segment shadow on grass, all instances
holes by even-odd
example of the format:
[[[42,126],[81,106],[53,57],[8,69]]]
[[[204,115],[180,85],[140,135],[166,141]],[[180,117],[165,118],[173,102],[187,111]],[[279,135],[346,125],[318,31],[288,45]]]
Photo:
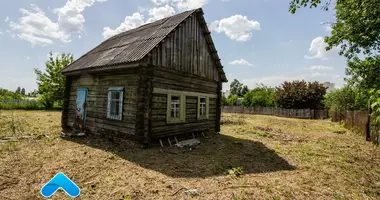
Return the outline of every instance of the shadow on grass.
[[[284,170],[292,170],[297,169],[273,151],[260,142],[236,138],[225,135],[218,135],[212,134],[205,138],[201,138],[201,144],[191,150],[187,149],[180,149],[176,147],[168,147],[162,148],[158,147],[154,147],[146,149],[135,147],[129,142],[121,143],[122,142],[115,143],[106,138],[96,138],[89,136],[82,138],[68,138],[67,140],[111,152],[120,157],[136,164],[142,167],[156,171],[172,177],[206,177],[225,174],[229,168],[242,167],[245,174],[250,174],[272,172]]]

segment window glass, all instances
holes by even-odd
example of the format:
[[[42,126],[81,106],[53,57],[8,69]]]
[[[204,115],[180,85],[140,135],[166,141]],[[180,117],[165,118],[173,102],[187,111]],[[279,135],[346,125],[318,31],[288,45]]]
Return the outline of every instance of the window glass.
[[[109,89],[108,94],[108,104],[107,117],[111,119],[121,120],[122,118],[122,114],[123,96],[123,92],[122,88],[120,89]]]
[[[180,117],[180,97],[176,96],[172,96],[171,99],[171,118],[175,119],[179,119]]]
[[[204,117],[205,115],[206,117],[206,97],[200,97],[200,101],[199,108],[200,109],[199,112],[200,116]]]

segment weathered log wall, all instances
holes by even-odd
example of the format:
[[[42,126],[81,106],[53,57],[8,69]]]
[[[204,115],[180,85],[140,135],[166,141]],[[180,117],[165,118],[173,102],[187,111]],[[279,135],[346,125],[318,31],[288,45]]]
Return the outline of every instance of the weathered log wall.
[[[135,132],[137,123],[136,123],[138,91],[139,81],[139,69],[131,69],[128,70],[110,74],[102,73],[104,74],[88,74],[72,77],[67,115],[67,125],[72,128],[75,118],[76,94],[77,88],[88,88],[88,94],[86,110],[86,131],[94,134],[98,134],[111,137],[113,136],[122,137],[137,137],[136,132]],[[122,121],[107,119],[107,111],[108,91],[109,87],[124,87],[123,112]]]
[[[197,120],[197,104],[198,96],[186,96],[186,118],[184,123],[168,124],[166,123],[167,105],[167,94],[161,94],[153,93],[151,112],[152,112],[151,124],[152,128],[151,136],[154,138],[182,134],[188,132],[210,130],[215,131],[217,124],[217,98],[209,98],[209,119],[201,120]],[[217,82],[203,79],[186,74],[182,74],[173,70],[162,67],[155,67],[153,74],[153,87],[156,88],[176,90],[190,92],[195,92],[211,94],[217,94]]]

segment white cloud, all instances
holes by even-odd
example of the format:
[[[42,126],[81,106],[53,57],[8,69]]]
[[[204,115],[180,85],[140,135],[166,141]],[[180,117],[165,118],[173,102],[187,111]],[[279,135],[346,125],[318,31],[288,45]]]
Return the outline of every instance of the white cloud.
[[[71,34],[74,33],[81,34],[85,20],[85,19],[82,13],[86,7],[91,7],[94,3],[99,2],[104,2],[108,0],[70,0],[66,2],[66,3],[63,7],[54,9],[54,14],[55,12],[58,16],[58,23],[61,31]]]
[[[72,34],[80,35],[83,29],[85,19],[82,13],[86,7],[90,7],[96,2],[104,2],[107,0],[69,0],[63,7],[54,9],[53,12],[58,16],[58,20],[55,22],[46,16],[45,12],[36,5],[32,4],[29,10],[21,8],[22,17],[19,18],[17,22],[13,22],[8,17],[4,20],[8,22],[12,32],[21,39],[28,41],[33,44],[45,45],[49,44],[53,44],[55,39],[56,40],[67,43],[67,42],[71,42],[70,38]]]
[[[4,22],[8,22],[10,18],[7,16],[6,17],[4,20]]]
[[[316,66],[311,66],[304,68],[311,71],[320,70],[331,70],[335,68],[330,66],[314,65]]]
[[[319,59],[326,60],[326,59],[335,55],[338,53],[338,48],[335,47],[328,51],[326,51],[326,46],[327,48],[328,44],[324,42],[324,38],[322,37],[318,37],[313,39],[310,45],[309,52],[305,57],[307,59]]]
[[[230,62],[229,64],[236,65],[242,65],[249,66],[253,66],[253,65],[244,59],[238,59],[240,60],[235,60]]]
[[[256,21],[252,20],[250,20],[245,16],[239,15],[235,15],[228,18],[224,18],[220,20],[217,20],[211,23],[210,27],[209,27],[211,31],[214,31],[218,33],[225,33],[230,39],[240,41],[247,41],[251,39],[252,35],[252,31],[256,30],[260,30],[260,23]]]
[[[175,12],[174,8],[168,5],[166,5],[161,7],[157,7],[150,9],[148,13],[150,17],[147,21],[144,20],[144,16],[139,12],[134,13],[130,16],[126,16],[124,20],[119,26],[114,29],[113,29],[109,27],[104,27],[103,30],[103,35],[104,39],[107,39],[115,35],[132,29],[140,26],[146,23],[148,23],[164,18],[171,16],[175,14]]]
[[[17,36],[22,39],[30,42],[33,44],[37,44],[44,45],[53,43],[52,39],[58,39],[67,43],[68,39],[68,35],[63,32],[59,30],[58,24],[51,21],[39,7],[31,3],[31,10],[19,9],[23,16],[19,19],[18,23],[11,21],[9,23],[11,30],[16,33]]]
[[[126,16],[124,20],[117,28],[113,29],[112,29],[109,27],[104,27],[103,30],[103,36],[106,40],[107,39],[119,33],[135,28],[140,26],[144,24],[144,16],[137,12],[135,13],[133,13],[132,16]]]
[[[208,3],[208,0],[151,0],[155,5],[160,6],[167,4],[165,5],[170,5],[174,7],[180,11],[184,11],[194,9],[199,8]]]
[[[168,5],[167,5],[160,7],[156,7],[149,10],[149,13],[150,17],[147,21],[147,23],[148,23],[165,18],[171,16],[175,14],[175,12],[174,8]]]
[[[305,77],[301,75],[296,76],[278,75],[272,75],[270,76],[266,76],[258,78],[248,79],[243,79],[242,82],[247,85],[248,85],[249,88],[254,88],[259,84],[264,84],[264,85],[273,87],[281,85],[284,81],[288,81],[299,80],[305,79]]]
[[[208,0],[172,0],[172,5],[174,5],[178,10],[183,11],[199,8],[208,3]]]
[[[32,58],[30,56],[26,56],[26,59],[29,60]]]
[[[317,72],[313,72],[311,75],[311,77],[327,77],[331,76],[331,75],[324,73]]]

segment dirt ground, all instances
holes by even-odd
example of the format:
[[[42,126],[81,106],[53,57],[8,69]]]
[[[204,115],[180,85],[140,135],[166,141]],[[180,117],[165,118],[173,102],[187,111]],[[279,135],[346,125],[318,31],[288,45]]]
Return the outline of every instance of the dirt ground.
[[[282,118],[270,116],[227,114],[223,114],[221,134],[208,134],[205,138],[201,137],[201,144],[191,149],[166,148],[157,147],[142,149],[130,142],[115,142],[107,139],[84,137],[86,138],[64,139],[60,137],[60,112],[26,111],[8,111],[0,110],[0,199],[43,199],[40,193],[40,188],[58,172],[63,172],[81,188],[79,199],[242,199],[380,199],[380,150],[364,140],[362,136],[347,131],[338,124],[323,120],[303,120]],[[64,192],[58,191],[51,199],[70,199]],[[183,192],[189,189],[198,189],[199,195],[190,195]]]

